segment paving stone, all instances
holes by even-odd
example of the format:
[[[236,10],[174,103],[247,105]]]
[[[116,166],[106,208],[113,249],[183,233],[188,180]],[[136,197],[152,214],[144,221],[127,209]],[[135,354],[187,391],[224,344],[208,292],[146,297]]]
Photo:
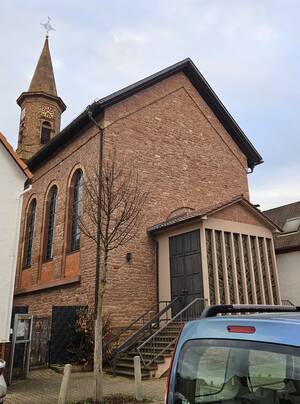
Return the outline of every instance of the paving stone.
[[[62,376],[50,369],[45,369],[41,370],[35,370],[30,372],[28,379],[24,380],[17,380],[12,383],[8,390],[7,398],[5,404],[52,404],[57,402]],[[82,372],[78,373],[73,373],[71,377],[68,395],[68,400],[79,400],[91,397],[93,385],[93,374],[90,372]],[[104,389],[105,395],[116,394],[134,394],[134,383],[133,379],[129,379],[122,377],[114,377],[109,375],[105,375],[104,380]],[[163,402],[164,398],[166,379],[151,379],[142,381],[143,387],[143,392],[145,397],[153,402]]]

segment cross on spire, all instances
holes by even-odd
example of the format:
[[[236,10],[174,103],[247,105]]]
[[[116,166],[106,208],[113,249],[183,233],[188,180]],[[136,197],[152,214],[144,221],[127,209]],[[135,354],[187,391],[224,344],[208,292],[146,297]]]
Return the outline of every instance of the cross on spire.
[[[39,23],[45,28],[46,32],[46,37],[50,36],[49,35],[50,30],[51,31],[55,31],[55,28],[51,25],[50,20],[51,22],[51,18],[48,15],[48,19],[46,23]]]

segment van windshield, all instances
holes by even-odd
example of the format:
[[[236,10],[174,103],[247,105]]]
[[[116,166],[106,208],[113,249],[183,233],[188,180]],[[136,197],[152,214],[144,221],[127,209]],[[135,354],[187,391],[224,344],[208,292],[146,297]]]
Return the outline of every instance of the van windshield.
[[[192,404],[196,403],[261,404],[300,404],[300,348],[274,344],[235,340],[189,340],[183,347],[181,351],[175,377],[174,402],[178,404],[188,403]]]

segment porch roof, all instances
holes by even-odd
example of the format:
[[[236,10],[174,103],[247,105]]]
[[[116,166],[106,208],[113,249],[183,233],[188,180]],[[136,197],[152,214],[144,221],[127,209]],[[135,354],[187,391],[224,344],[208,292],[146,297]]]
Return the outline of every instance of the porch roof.
[[[205,219],[205,218],[234,204],[240,203],[261,219],[262,222],[273,231],[281,231],[281,228],[274,223],[270,218],[260,211],[260,210],[241,195],[239,195],[227,201],[205,207],[200,210],[191,211],[178,216],[173,217],[162,222],[155,224],[147,229],[148,234],[153,235],[166,230],[173,227],[189,223],[189,224],[195,222]]]

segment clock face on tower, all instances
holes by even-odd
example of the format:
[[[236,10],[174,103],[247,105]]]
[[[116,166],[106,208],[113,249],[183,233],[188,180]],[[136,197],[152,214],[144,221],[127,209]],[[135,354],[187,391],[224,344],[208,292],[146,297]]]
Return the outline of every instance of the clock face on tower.
[[[54,115],[54,110],[51,106],[47,105],[42,105],[41,108],[40,113],[44,118],[53,119]]]

